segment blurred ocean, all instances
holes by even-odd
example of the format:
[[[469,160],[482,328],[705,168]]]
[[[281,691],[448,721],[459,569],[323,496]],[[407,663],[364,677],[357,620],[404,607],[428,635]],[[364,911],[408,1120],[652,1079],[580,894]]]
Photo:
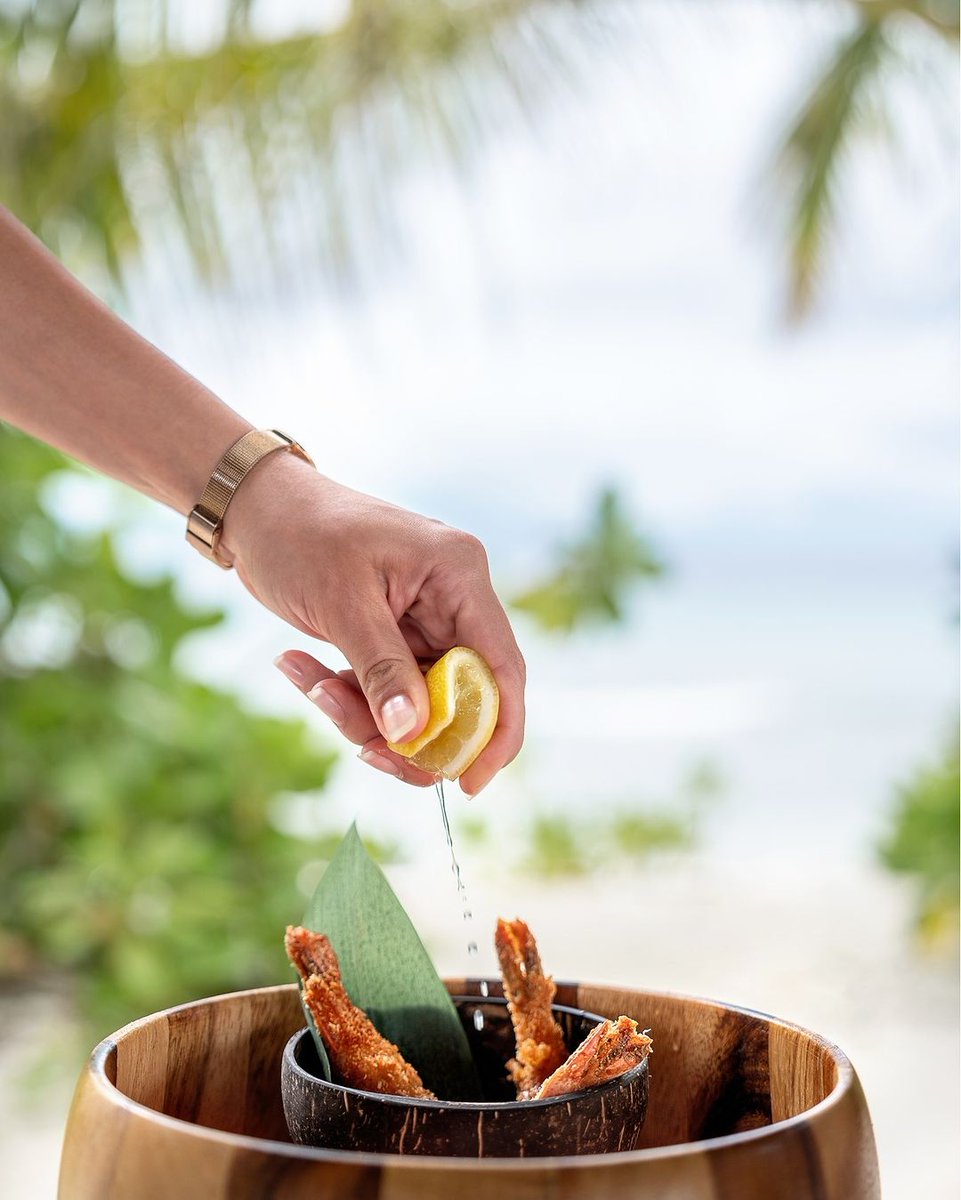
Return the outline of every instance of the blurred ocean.
[[[956,713],[955,635],[937,579],[920,588],[916,580],[829,587],[795,579],[761,587],[751,579],[699,578],[692,573],[650,591],[628,627],[553,641],[518,624],[529,667],[529,731],[522,756],[475,801],[467,803],[456,788],[448,788],[454,821],[468,812],[486,817],[496,841],[532,812],[594,813],[640,805],[670,809],[691,770],[706,761],[723,777],[723,791],[704,816],[705,850],[726,858],[790,858],[818,868],[870,857],[891,805],[893,786],[935,751]],[[391,833],[415,858],[419,847],[440,844],[441,830],[432,793],[409,790],[357,763],[347,746],[331,787],[318,802],[300,810],[300,829],[325,829],[356,816],[368,834]],[[240,689],[256,706],[301,713],[327,735],[326,721],[267,666],[272,655],[291,644],[311,648],[305,638],[288,638],[275,622],[244,612],[233,635],[208,637],[192,664],[204,675]]]

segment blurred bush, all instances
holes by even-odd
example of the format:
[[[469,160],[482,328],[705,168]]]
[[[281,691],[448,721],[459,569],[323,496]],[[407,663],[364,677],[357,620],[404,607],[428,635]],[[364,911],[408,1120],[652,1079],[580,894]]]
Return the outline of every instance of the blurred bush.
[[[82,536],[63,527],[41,504],[44,485],[68,465],[57,453],[0,425],[0,820],[0,978],[35,981],[56,972],[57,986],[75,996],[80,1014],[102,1033],[157,1007],[225,990],[287,978],[281,931],[304,905],[294,881],[306,858],[323,856],[325,849],[284,834],[270,820],[277,795],[319,789],[326,780],[333,756],[313,746],[304,723],[249,714],[234,697],[189,679],[175,666],[175,652],[187,635],[220,621],[221,613],[189,613],[166,578],[147,584],[130,579],[116,562],[111,535]]]
[[[961,770],[959,766],[959,739],[956,733],[936,761],[919,769],[898,791],[892,831],[881,847],[881,859],[890,869],[912,875],[918,883],[917,929],[923,940],[931,945],[956,947],[959,927],[959,888],[961,884],[961,864],[959,860],[959,839],[961,835]]]
[[[518,857],[512,865],[524,874],[547,878],[571,877],[623,865],[639,865],[657,853],[691,850],[699,844],[705,817],[725,793],[726,781],[717,767],[708,760],[700,760],[689,769],[671,797],[661,803],[640,802],[628,805],[599,803],[588,816],[535,809],[529,819],[515,823],[512,845]],[[479,814],[473,813],[459,821],[458,832],[469,843],[479,848],[492,845],[487,824]],[[498,845],[498,858],[503,860],[504,850]]]

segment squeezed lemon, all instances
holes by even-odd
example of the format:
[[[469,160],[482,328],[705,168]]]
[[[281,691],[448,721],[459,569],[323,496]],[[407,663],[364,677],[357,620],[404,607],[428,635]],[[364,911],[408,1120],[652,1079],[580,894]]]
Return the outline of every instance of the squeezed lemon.
[[[430,703],[430,716],[422,733],[408,742],[387,744],[390,749],[408,759],[423,770],[454,781],[471,765],[489,742],[496,726],[499,706],[498,688],[488,664],[477,652],[465,647],[454,647],[430,668],[425,677]]]

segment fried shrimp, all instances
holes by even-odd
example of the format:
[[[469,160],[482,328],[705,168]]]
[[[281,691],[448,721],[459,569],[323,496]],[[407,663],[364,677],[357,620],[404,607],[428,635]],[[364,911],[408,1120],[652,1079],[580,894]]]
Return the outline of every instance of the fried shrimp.
[[[312,975],[328,976],[333,975],[340,979],[340,969],[336,954],[328,938],[305,928],[289,926],[285,932],[285,948],[289,958],[304,981]]]
[[[544,1099],[588,1088],[606,1082],[631,1069],[649,1056],[652,1039],[638,1031],[637,1022],[626,1016],[619,1016],[616,1021],[607,1020],[598,1024],[581,1044],[570,1056],[539,1088],[533,1098]]]
[[[526,923],[519,919],[509,922],[499,918],[495,935],[495,943],[515,1036],[516,1047],[515,1056],[507,1065],[519,1099],[529,1099],[548,1078],[566,1059],[568,1053],[561,1028],[553,1017],[551,1006],[556,989],[552,979],[544,973],[535,939]]]
[[[327,936],[299,927],[288,927],[285,938],[287,953],[303,979],[303,997],[326,1047],[332,1064],[343,1082],[348,1086],[372,1092],[432,1099],[435,1095],[424,1087],[418,1071],[406,1061],[398,1048],[379,1033],[365,1013],[352,1003],[344,987],[336,954]]]

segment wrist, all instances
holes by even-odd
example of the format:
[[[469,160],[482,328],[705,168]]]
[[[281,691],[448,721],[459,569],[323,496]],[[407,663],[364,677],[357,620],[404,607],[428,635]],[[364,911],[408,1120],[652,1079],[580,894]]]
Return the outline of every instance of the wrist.
[[[321,477],[311,464],[293,453],[280,450],[266,455],[254,465],[241,482],[224,515],[220,544],[223,554],[241,571],[265,542],[279,537],[305,502],[306,489],[315,489]]]
[[[230,543],[223,540],[224,524],[227,513],[247,479],[265,459],[283,452],[295,455],[313,469],[313,463],[301,446],[286,434],[274,429],[249,431],[231,444],[219,459],[200,496],[188,515],[186,537],[190,545],[225,570],[234,566],[234,555],[230,553]],[[232,532],[230,541],[240,541]]]
[[[178,464],[178,475],[172,482],[170,499],[163,497],[186,517],[199,500],[207,483],[226,451],[246,434],[255,429],[252,424],[197,384],[184,394],[183,404],[174,406],[174,418],[170,425],[181,449]],[[180,408],[188,409],[184,415],[180,415]],[[203,402],[203,412],[196,411]]]

